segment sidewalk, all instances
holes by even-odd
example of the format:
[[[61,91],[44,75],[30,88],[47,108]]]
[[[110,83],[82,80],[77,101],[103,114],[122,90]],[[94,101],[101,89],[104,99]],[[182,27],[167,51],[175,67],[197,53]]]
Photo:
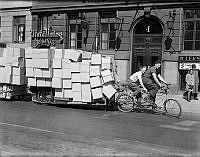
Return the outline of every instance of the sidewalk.
[[[198,98],[199,100],[191,100],[189,103],[187,100],[183,99],[183,96],[181,95],[169,95],[169,98],[173,98],[177,100],[178,100],[178,101],[180,104],[182,108],[182,112],[194,113],[199,114],[200,114],[200,96],[198,94]]]

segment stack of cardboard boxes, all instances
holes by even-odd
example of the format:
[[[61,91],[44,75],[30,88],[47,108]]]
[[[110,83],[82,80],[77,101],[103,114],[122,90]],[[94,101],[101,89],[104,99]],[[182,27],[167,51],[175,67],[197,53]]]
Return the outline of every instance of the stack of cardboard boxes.
[[[110,69],[112,68],[111,63],[111,57],[104,57],[100,54],[93,54],[92,52],[88,52],[79,50],[69,49],[35,49],[27,48],[25,58],[26,56],[26,75],[28,78],[28,86],[46,87],[50,87],[55,88],[55,98],[71,98],[75,101],[82,102],[92,102],[93,99],[98,99],[103,97],[103,94],[109,95],[109,92],[106,83],[114,80],[113,74]]]
[[[17,90],[18,88],[18,86],[25,85],[27,82],[25,74],[25,50],[21,48],[13,48],[10,47],[6,48],[1,48],[0,51],[0,90],[1,92],[0,97],[3,98],[5,97],[5,93],[7,93],[6,96],[9,97],[11,96],[11,92],[13,92]]]

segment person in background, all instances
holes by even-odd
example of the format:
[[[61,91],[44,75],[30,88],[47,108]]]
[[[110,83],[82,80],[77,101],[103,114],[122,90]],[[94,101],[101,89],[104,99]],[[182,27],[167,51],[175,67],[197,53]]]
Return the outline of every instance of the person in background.
[[[194,100],[198,100],[197,96],[198,94],[197,95],[198,91],[198,87],[199,81],[198,74],[198,70],[196,69],[196,65],[194,64],[192,64],[192,68],[194,77],[194,85],[193,92]]]
[[[194,76],[193,71],[194,70],[190,69],[187,74],[185,79],[186,83],[186,88],[185,89],[186,93],[185,91],[186,97],[186,99],[189,103],[191,99],[192,90],[193,92],[194,82]]]
[[[144,85],[147,89],[149,92],[149,98],[153,101],[155,102],[156,96],[157,93],[160,88],[164,86],[164,84],[166,85],[168,84],[163,78],[161,75],[161,61],[159,60],[155,62],[154,66],[151,67],[147,70],[146,71],[143,75],[142,78]]]
[[[147,92],[147,90],[144,85],[142,79],[142,75],[146,70],[146,66],[140,66],[139,69],[140,70],[131,75],[128,81],[129,87],[130,87],[132,91],[137,93],[136,95],[136,99],[137,97],[138,101],[140,101],[139,99],[141,98],[141,94],[140,92],[138,93],[136,92],[140,90],[140,85],[143,89],[143,90]]]

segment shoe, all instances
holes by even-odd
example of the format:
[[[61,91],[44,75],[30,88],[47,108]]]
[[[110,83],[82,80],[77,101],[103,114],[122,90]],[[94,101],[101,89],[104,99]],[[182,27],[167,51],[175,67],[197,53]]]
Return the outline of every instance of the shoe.
[[[194,98],[194,100],[200,100],[198,98]]]
[[[191,100],[187,99],[188,102],[191,102],[189,101]]]

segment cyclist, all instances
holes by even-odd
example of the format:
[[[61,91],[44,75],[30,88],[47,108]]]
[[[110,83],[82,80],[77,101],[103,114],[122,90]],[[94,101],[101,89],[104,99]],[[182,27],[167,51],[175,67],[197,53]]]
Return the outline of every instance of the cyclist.
[[[155,62],[154,66],[151,67],[147,70],[146,71],[142,76],[143,83],[144,85],[147,89],[149,93],[148,97],[154,102],[155,102],[156,96],[157,93],[160,88],[164,86],[164,84],[166,85],[168,84],[163,78],[161,75],[161,61],[159,60]]]
[[[144,85],[142,79],[142,75],[146,70],[147,69],[146,66],[140,66],[139,69],[140,70],[131,75],[128,81],[129,86],[134,93],[135,95],[136,93],[136,97],[138,100],[138,102],[140,97],[141,99],[141,92],[137,92],[140,91],[140,85],[143,89],[143,90],[147,91],[147,90]]]

